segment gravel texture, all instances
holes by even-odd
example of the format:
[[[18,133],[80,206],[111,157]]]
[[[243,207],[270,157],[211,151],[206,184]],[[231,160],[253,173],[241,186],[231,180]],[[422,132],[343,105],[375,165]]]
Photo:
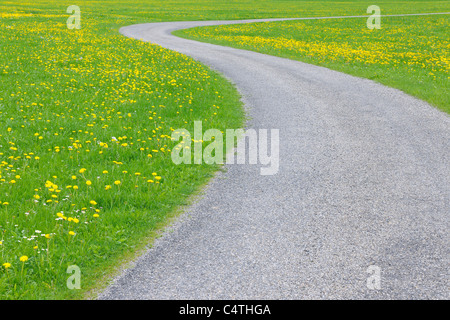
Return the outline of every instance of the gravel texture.
[[[450,182],[450,117],[426,103],[396,90],[359,78],[300,62],[252,52],[177,38],[170,33],[175,30],[189,27],[259,21],[258,20],[154,23],[130,26],[120,29],[123,35],[154,43],[190,56],[220,72],[234,83],[242,95],[249,115],[248,129],[280,129],[280,166],[277,175],[260,176],[260,165],[227,165],[208,185],[201,196],[130,268],[126,270],[100,295],[98,299],[449,299],[448,225]],[[372,290],[367,287],[368,267],[374,265],[381,269],[381,290]]]

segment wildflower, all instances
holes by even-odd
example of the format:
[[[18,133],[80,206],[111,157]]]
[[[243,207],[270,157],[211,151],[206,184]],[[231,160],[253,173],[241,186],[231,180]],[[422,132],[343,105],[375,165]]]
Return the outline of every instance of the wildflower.
[[[97,206],[97,202],[93,200],[92,201],[91,199],[90,204],[95,206],[96,204]]]
[[[72,231],[69,231],[69,235],[73,236],[76,234]]]
[[[113,183],[116,185],[120,185],[121,183],[121,181],[117,180]]]
[[[4,263],[3,266],[6,270],[7,269],[11,267],[11,264],[9,263]]]
[[[93,215],[94,218],[98,218],[99,216],[97,213]]]
[[[21,256],[19,260],[22,262],[26,262],[28,259],[28,257],[26,256]]]
[[[87,169],[83,168],[79,170],[80,173],[84,173],[86,170]]]
[[[92,182],[89,180],[87,180],[86,183],[88,186],[92,185]]]

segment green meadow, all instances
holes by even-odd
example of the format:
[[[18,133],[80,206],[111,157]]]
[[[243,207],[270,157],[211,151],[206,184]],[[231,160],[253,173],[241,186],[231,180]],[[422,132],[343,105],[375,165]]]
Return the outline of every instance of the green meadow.
[[[233,86],[221,76],[190,58],[155,45],[125,38],[117,32],[120,27],[137,23],[180,20],[232,19],[365,14],[368,1],[191,1],[186,0],[170,1],[55,1],[0,1],[0,163],[0,299],[79,299],[92,298],[124,264],[136,257],[178,213],[214,174],[218,167],[207,165],[175,165],[171,159],[171,150],[178,143],[171,139],[172,132],[179,128],[192,130],[194,121],[202,120],[204,130],[215,128],[222,130],[243,127],[245,117],[239,95]],[[225,29],[187,30],[186,36],[240,47],[238,36],[255,37],[258,33],[269,38],[287,37],[296,41],[317,41],[313,36],[317,30],[321,36],[319,22],[274,23],[269,30],[262,25]],[[251,41],[247,48],[329,66],[347,72],[344,68],[365,69],[344,54],[331,62],[311,51],[308,58],[294,50],[275,47],[269,42],[262,47]],[[414,46],[418,34],[423,36],[432,33],[428,43],[420,41],[421,51],[441,52],[446,45],[439,40],[447,25],[437,18],[420,18],[430,23],[430,28],[408,35],[412,29],[405,29],[401,40]],[[379,1],[383,14],[449,11],[447,1]],[[68,29],[66,22],[69,17],[66,8],[75,4],[81,8],[81,29]],[[74,265],[81,269],[81,290],[67,288],[68,267]],[[337,21],[326,21],[322,26],[328,26],[339,36],[336,41],[345,41],[345,32],[351,33],[354,26],[350,24],[342,30]],[[362,76],[370,77],[375,67],[379,78],[390,65],[372,64]],[[436,79],[442,79],[442,61],[434,66]],[[433,70],[427,67],[421,74],[425,84]],[[447,99],[441,91],[441,97],[436,101],[423,97],[437,105]],[[383,20],[383,29],[388,30],[389,20]],[[381,39],[379,51],[387,40]],[[219,34],[231,37],[219,40]],[[299,30],[305,33],[297,39]]]
[[[369,29],[366,24],[368,18],[358,18],[291,21],[205,27],[177,31],[176,35],[202,41],[254,51],[301,61],[329,68],[360,77],[367,78],[403,91],[426,101],[446,112],[450,112],[449,72],[450,68],[449,37],[450,15],[432,15],[426,16],[381,17],[381,29]],[[450,12],[450,4],[441,10]]]

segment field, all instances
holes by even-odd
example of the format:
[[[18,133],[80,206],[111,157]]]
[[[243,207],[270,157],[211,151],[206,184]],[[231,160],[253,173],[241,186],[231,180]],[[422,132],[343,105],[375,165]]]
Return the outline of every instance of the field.
[[[322,66],[379,82],[386,85],[397,88],[426,101],[449,113],[450,111],[449,73],[450,69],[450,44],[448,32],[450,25],[450,15],[436,15],[432,16],[382,17],[382,29],[368,29],[366,25],[367,18],[322,20],[290,21],[198,28],[176,31],[177,35],[197,40],[245,49],[302,61]],[[445,10],[450,11],[450,6]]]
[[[0,3],[0,193],[0,299],[76,299],[90,297],[91,289],[102,287],[117,268],[145,246],[175,213],[177,208],[188,203],[188,196],[196,192],[218,168],[207,165],[177,166],[172,163],[170,152],[175,143],[169,137],[176,128],[192,129],[194,120],[203,120],[203,130],[235,128],[243,126],[244,116],[238,93],[224,78],[194,60],[154,45],[125,38],[116,32],[120,26],[152,21],[226,19],[363,14],[370,3],[366,1],[328,2],[325,6],[313,1],[126,1],[84,1],[74,2],[37,0],[32,2],[13,1]],[[253,25],[246,26],[188,31],[190,36],[239,46],[238,37],[245,33],[249,38],[249,50],[261,45],[253,41],[252,27],[272,37],[272,30]],[[424,1],[412,6],[405,2],[381,1],[378,5],[386,7],[385,13],[438,12],[447,10],[445,1]],[[275,38],[287,35],[276,28],[287,28],[295,41],[306,41],[319,26],[313,22],[273,24]],[[67,267],[77,265],[82,273],[82,290],[69,290],[66,285]],[[421,73],[428,82],[433,71],[439,81],[448,79],[448,60],[441,60]],[[81,30],[68,30],[66,7],[75,4],[81,7]],[[285,47],[273,49],[273,43],[269,42],[261,48],[272,54],[291,54],[292,58],[304,59]],[[424,50],[431,45],[440,55],[448,44],[433,41],[420,43]],[[307,61],[314,63],[327,60],[327,54],[318,57],[319,48]],[[347,64],[345,59],[355,57],[344,54],[331,61],[337,65]],[[352,32],[332,22],[333,33]],[[449,23],[438,25],[437,40]],[[303,39],[294,38],[299,30],[306,33]],[[429,20],[432,31],[437,17]],[[382,72],[386,66],[374,64]],[[410,37],[410,43],[416,43],[416,37]],[[360,65],[346,68],[362,69]]]

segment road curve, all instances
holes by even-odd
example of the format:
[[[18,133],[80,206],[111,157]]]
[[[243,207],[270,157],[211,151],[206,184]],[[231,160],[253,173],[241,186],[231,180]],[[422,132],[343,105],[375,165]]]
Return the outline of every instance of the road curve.
[[[449,263],[448,237],[450,178],[450,117],[428,104],[394,89],[363,79],[300,62],[262,54],[183,39],[170,35],[174,30],[198,26],[280,20],[263,20],[180,22],[141,24],[122,28],[120,32],[126,36],[154,43],[190,56],[220,72],[233,82],[242,95],[250,118],[247,128],[280,130],[280,166],[277,175],[262,176],[258,165],[225,165],[226,172],[221,172],[209,183],[203,194],[153,246],[99,295],[99,299],[449,299],[448,267]],[[369,270],[380,270],[380,289],[370,289],[367,285]]]

